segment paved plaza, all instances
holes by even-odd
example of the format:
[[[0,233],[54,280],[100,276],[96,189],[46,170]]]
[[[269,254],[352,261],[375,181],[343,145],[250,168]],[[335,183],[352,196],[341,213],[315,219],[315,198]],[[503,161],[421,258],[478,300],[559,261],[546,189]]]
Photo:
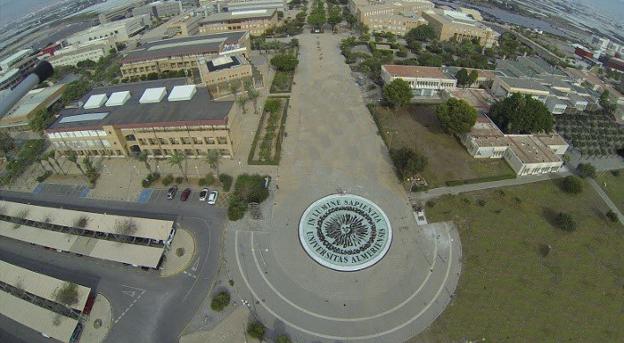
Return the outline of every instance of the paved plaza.
[[[272,336],[286,331],[296,342],[343,341],[372,342],[400,342],[418,334],[432,323],[450,301],[459,277],[461,252],[459,237],[454,225],[445,223],[417,226],[406,194],[394,174],[389,156],[348,68],[345,64],[338,48],[341,36],[331,34],[313,35],[307,33],[300,36],[300,61],[295,77],[286,129],[282,161],[273,181],[278,186],[263,207],[263,220],[244,219],[230,224],[226,233],[225,256],[229,272],[236,285],[239,295],[271,330]],[[300,219],[305,210],[317,200],[335,193],[347,193],[364,198],[378,206],[386,215],[392,228],[391,244],[385,256],[376,263],[358,271],[337,271],[317,263],[304,251],[299,238]]]

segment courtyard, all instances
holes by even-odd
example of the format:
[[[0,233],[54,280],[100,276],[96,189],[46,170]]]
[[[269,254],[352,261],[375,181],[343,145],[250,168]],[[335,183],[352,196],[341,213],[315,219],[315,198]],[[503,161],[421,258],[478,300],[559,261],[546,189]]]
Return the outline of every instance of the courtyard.
[[[624,286],[624,273],[620,267],[624,262],[622,232],[622,225],[610,222],[605,215],[607,208],[589,185],[585,183],[584,191],[577,195],[570,195],[559,189],[558,181],[546,181],[527,185],[468,193],[431,200],[425,213],[432,222],[452,220],[457,224],[462,242],[463,254],[463,271],[453,303],[421,338],[427,338],[439,342],[455,342],[465,339],[494,342],[509,341],[560,341],[613,342],[623,335],[621,293]],[[553,215],[559,212],[570,213],[578,224],[575,232],[565,232],[553,225]]]

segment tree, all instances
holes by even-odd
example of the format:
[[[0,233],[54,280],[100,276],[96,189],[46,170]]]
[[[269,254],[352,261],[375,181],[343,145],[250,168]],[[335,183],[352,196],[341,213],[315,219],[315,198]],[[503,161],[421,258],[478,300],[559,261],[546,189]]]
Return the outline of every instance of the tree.
[[[77,153],[75,151],[71,150],[66,155],[67,159],[71,162],[74,163],[79,170],[84,176],[85,174],[85,173],[78,161]]]
[[[555,222],[558,227],[563,230],[568,232],[572,232],[576,230],[577,226],[576,222],[573,217],[569,214],[568,213],[560,212],[555,219]]]
[[[225,307],[229,305],[231,299],[230,296],[229,292],[226,291],[222,291],[220,292],[214,296],[211,302],[211,309],[218,312],[222,311]]]
[[[77,285],[73,283],[68,282],[64,282],[61,288],[57,289],[54,295],[55,300],[59,303],[69,306],[71,306],[78,303],[78,292]]]
[[[606,217],[612,222],[616,222],[618,221],[618,217],[616,213],[611,210],[610,210],[606,213]]]
[[[247,96],[242,95],[237,98],[236,99],[236,103],[241,107],[243,115],[244,114],[246,114],[246,104],[248,100]]]
[[[230,92],[234,95],[235,99],[237,97],[238,91],[240,87],[240,83],[238,82],[230,82],[229,85]]]
[[[258,321],[248,323],[247,332],[250,336],[259,340],[262,341],[264,337],[266,329],[264,325]]]
[[[579,175],[583,178],[587,178],[588,177],[592,178],[595,177],[596,171],[595,167],[592,165],[588,163],[579,163],[577,167],[577,171]]]
[[[259,97],[259,93],[255,88],[252,81],[251,80],[247,80],[244,85],[247,93],[247,98],[252,101],[252,102],[254,109],[254,113],[257,114],[257,102]]]
[[[525,95],[516,93],[509,97],[495,103],[490,110],[489,116],[503,132],[515,134],[528,134],[542,132],[551,132],[553,128],[553,117],[546,106],[538,100],[534,99],[529,95]]]
[[[564,178],[561,185],[563,190],[564,191],[571,194],[577,194],[582,192],[583,188],[583,182],[580,178],[571,175]]]
[[[398,149],[390,149],[390,156],[392,160],[396,170],[397,174],[402,181],[406,181],[413,176],[418,173],[423,171],[427,163],[427,159],[423,156],[410,149],[406,148],[402,148]]]
[[[13,138],[6,132],[4,131],[0,131],[0,151],[2,151],[4,155],[6,155],[15,148],[15,142]]]
[[[460,86],[464,87],[468,85],[469,85],[469,77],[468,72],[465,68],[461,68],[455,75],[456,80],[457,78],[457,84]]]
[[[294,71],[298,64],[298,60],[295,55],[289,54],[279,54],[270,59],[270,63],[276,70],[280,71],[289,72]]]
[[[412,97],[412,91],[410,86],[408,82],[404,80],[400,79],[396,79],[384,86],[383,92],[384,98],[391,106],[396,107],[401,107],[409,103]]]
[[[444,103],[437,106],[436,115],[444,131],[450,134],[460,134],[469,132],[476,122],[477,112],[472,106],[465,101],[460,99],[450,98]]]
[[[188,178],[186,173],[182,165],[182,163],[186,160],[186,156],[176,151],[168,158],[168,163],[172,166],[177,166],[180,170],[184,177],[186,181],[187,182],[188,182]]]
[[[341,22],[343,18],[341,8],[338,6],[334,5],[330,5],[329,8],[328,13],[328,17],[327,21],[331,26],[333,31],[334,29],[335,31],[335,26]]]
[[[150,173],[152,173],[151,166],[149,163],[148,159],[148,155],[147,152],[143,151],[141,151],[136,157],[138,161],[143,162],[146,168],[149,172]]]
[[[404,38],[408,43],[408,45],[410,41],[430,41],[436,38],[436,34],[434,29],[431,25],[427,24],[428,25],[421,25],[417,27],[412,29],[406,33]]]
[[[272,114],[276,113],[280,110],[281,106],[281,102],[277,99],[273,98],[268,98],[270,99],[266,99],[264,106],[264,112],[268,112]]]
[[[468,77],[468,82],[467,86],[469,87],[473,85],[477,80],[479,76],[478,72],[477,71],[473,69],[469,74]]]
[[[610,93],[608,90],[604,90],[601,94],[599,99],[599,103],[602,108],[603,106],[603,108],[607,114],[611,114],[616,111],[617,106],[613,103],[610,100]]]
[[[217,150],[209,150],[207,154],[207,161],[210,167],[214,169],[215,169],[217,175],[219,175],[219,166],[220,152]]]

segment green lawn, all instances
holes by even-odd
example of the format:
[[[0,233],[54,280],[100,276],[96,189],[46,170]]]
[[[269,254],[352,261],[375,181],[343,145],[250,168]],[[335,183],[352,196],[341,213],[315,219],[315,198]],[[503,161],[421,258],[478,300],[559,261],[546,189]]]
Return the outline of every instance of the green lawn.
[[[457,342],[465,338],[474,340],[484,338],[488,342],[624,342],[624,227],[611,223],[604,216],[607,208],[587,183],[582,194],[572,195],[564,194],[553,180],[539,183],[496,190],[483,191],[436,199],[433,207],[428,207],[426,211],[430,222],[452,220],[459,226],[463,253],[463,270],[454,300],[432,327],[420,337],[435,341]],[[567,233],[551,225],[553,214],[562,211],[572,214],[579,226],[575,232]],[[539,249],[542,244],[552,245],[552,249],[547,257],[540,256]],[[486,201],[480,207],[479,199]]]
[[[375,110],[378,116],[378,121],[390,147],[395,148],[407,147],[417,150],[428,158],[428,164],[422,175],[432,187],[445,186],[445,181],[464,180],[503,175],[516,176],[504,160],[483,160],[475,159],[468,154],[466,150],[456,138],[443,132],[435,115],[435,106],[411,105],[399,110],[392,110],[378,106]]]
[[[609,197],[621,211],[624,211],[624,170],[620,170],[615,172],[617,176],[611,172],[607,172],[601,173],[596,177],[596,180],[609,196]]]

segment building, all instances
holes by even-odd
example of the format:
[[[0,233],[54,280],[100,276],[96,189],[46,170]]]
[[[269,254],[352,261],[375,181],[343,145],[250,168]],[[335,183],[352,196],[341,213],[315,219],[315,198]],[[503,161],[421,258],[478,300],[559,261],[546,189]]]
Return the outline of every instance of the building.
[[[147,43],[139,48],[130,52],[121,60],[121,73],[124,78],[135,78],[148,75],[152,73],[161,73],[167,71],[193,71],[198,68],[198,58],[203,57],[209,59],[219,56],[232,54],[248,56],[251,51],[249,33],[242,31],[169,39]]]
[[[562,137],[555,133],[549,134],[521,135],[505,135],[486,115],[480,115],[471,131],[459,137],[469,154],[475,158],[493,158],[497,159],[504,158],[518,176],[535,175],[558,172],[564,163],[561,157],[567,150],[569,146]]]
[[[477,21],[483,21],[483,18],[481,14],[478,10],[466,8],[464,7],[459,7],[458,10],[463,13],[467,15]]]
[[[614,57],[610,57],[606,64],[606,66],[609,68],[616,71],[623,72],[624,72],[624,59]]]
[[[29,130],[29,122],[34,114],[43,109],[48,109],[61,98],[65,86],[64,84],[60,84],[49,87],[34,89],[30,91],[23,97],[6,113],[0,113],[0,129],[19,130]]]
[[[155,1],[132,9],[132,15],[136,17],[142,15],[149,15],[156,18],[166,18],[173,17],[179,15],[182,11],[182,3],[179,1]]]
[[[288,9],[287,1],[283,0],[233,0],[229,1],[218,1],[214,4],[216,12],[230,12],[245,11],[254,10],[273,9],[277,11],[281,11],[285,13]]]
[[[360,23],[369,27],[371,31],[383,32],[391,32],[399,35],[403,35],[411,29],[420,25],[428,23],[421,17],[423,11],[434,8],[433,3],[425,0],[407,1],[405,0],[391,1],[348,0],[348,8]]]
[[[82,44],[91,41],[111,37],[116,43],[123,43],[129,40],[133,36],[142,31],[148,24],[149,20],[149,16],[139,16],[98,25],[79,32],[67,38],[67,43],[72,45],[75,44]]]
[[[199,0],[180,0],[180,1],[182,4],[182,8],[185,10],[195,8],[199,6]]]
[[[11,89],[24,79],[27,75],[31,73],[38,61],[32,49],[24,49],[19,51],[18,51],[11,55],[0,61],[0,90]]]
[[[386,84],[391,82],[396,79],[402,79],[408,82],[413,91],[414,96],[432,97],[441,95],[441,93],[454,90],[456,88],[457,80],[442,69],[438,67],[410,66],[405,65],[382,65],[381,70],[381,74],[382,78]]]
[[[145,2],[145,0],[132,0],[128,1],[118,2],[116,6],[108,7],[99,12],[98,17],[100,24],[105,24],[117,20],[123,19],[131,16],[131,10],[135,7],[143,5]]]
[[[495,96],[502,97],[508,97],[515,93],[524,94],[529,95],[538,100],[545,102],[550,93],[550,89],[537,81],[532,79],[512,77],[497,77],[492,86],[492,91]]]
[[[212,94],[219,96],[225,94],[230,93],[230,85],[232,82],[243,83],[248,80],[251,81],[253,77],[252,67],[243,56],[220,56],[209,61],[203,57],[199,59],[199,74],[203,85],[208,86]]]
[[[455,76],[460,69],[466,69],[469,75],[472,71],[476,71],[478,75],[476,81],[472,85],[468,85],[469,88],[480,88],[489,89],[491,88],[496,77],[496,73],[492,70],[478,69],[449,66],[450,67],[446,67],[447,72],[451,75]]]
[[[115,46],[113,40],[111,37],[105,38],[91,41],[84,43],[72,45],[66,47],[55,51],[52,56],[48,57],[48,61],[55,67],[64,66],[75,66],[82,61],[89,60],[96,62],[102,57],[106,57]]]
[[[165,22],[166,28],[165,35],[167,38],[176,37],[186,37],[196,35],[199,31],[199,24],[202,18],[201,16],[197,15],[198,16],[187,14],[171,19],[166,23]]]
[[[228,12],[216,13],[208,16],[201,21],[199,31],[202,33],[215,33],[237,31],[243,30],[248,31],[253,35],[261,35],[268,29],[277,26],[278,22],[278,18],[277,11],[273,9],[264,9],[260,10],[255,10]]]
[[[123,157],[145,152],[151,157],[164,158],[178,152],[194,158],[205,155],[211,150],[217,150],[224,158],[233,156],[240,131],[237,112],[232,101],[212,101],[207,88],[184,84],[186,79],[166,79],[161,80],[119,85],[94,89],[81,100],[82,106],[62,110],[56,120],[45,132],[53,147],[61,152],[75,151],[80,155],[112,156]]]
[[[459,41],[466,39],[478,39],[482,46],[489,48],[497,44],[500,35],[498,33],[464,13],[455,11],[443,10],[430,10],[423,12],[423,16],[433,28],[435,30],[437,37],[440,41],[446,41],[451,39],[455,39]]]

